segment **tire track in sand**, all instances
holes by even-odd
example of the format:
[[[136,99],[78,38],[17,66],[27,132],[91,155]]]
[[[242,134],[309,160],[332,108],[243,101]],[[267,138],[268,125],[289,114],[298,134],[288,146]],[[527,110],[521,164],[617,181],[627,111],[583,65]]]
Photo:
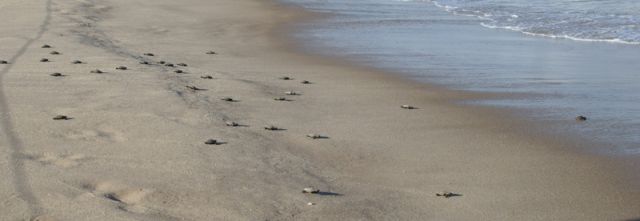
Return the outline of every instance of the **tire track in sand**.
[[[13,66],[35,41],[39,40],[47,30],[51,19],[51,10],[52,0],[46,0],[46,14],[44,19],[39,28],[39,30],[35,36],[27,40],[20,48],[17,53],[10,58],[9,63],[0,70],[0,128],[5,138],[11,153],[9,157],[14,188],[20,198],[26,202],[28,206],[28,210],[33,217],[36,217],[44,212],[42,206],[32,190],[28,176],[24,167],[24,159],[23,155],[24,148],[21,140],[14,130],[14,124],[11,119],[12,119],[5,92],[4,83],[4,78]]]

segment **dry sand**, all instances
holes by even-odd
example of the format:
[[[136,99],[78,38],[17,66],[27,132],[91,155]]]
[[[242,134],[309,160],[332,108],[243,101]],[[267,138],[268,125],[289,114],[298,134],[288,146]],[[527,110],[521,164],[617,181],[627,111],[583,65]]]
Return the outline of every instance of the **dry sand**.
[[[4,0],[0,2],[0,60],[8,60],[11,64],[0,64],[0,112],[0,220],[390,220],[628,220],[640,218],[640,192],[626,169],[633,161],[583,154],[579,142],[545,136],[498,111],[452,104],[454,100],[467,99],[478,95],[453,92],[409,82],[379,72],[297,52],[283,34],[287,23],[308,17],[299,10],[260,0],[101,0]],[[166,67],[155,63],[162,60],[176,64],[184,61],[189,67]],[[301,194],[301,190],[309,185],[321,189],[321,194]],[[434,195],[442,191],[452,191],[463,195],[446,199]],[[269,123],[286,130],[268,131],[262,128]],[[206,139],[218,139],[223,145],[204,145]],[[329,139],[308,139],[310,133],[326,135]],[[72,120],[53,121],[54,115],[68,115]],[[399,108],[404,103],[420,107],[412,111]],[[229,119],[244,126],[225,127]],[[287,96],[284,91],[297,91],[303,95]],[[193,91],[185,87],[190,85],[207,90]],[[274,101],[282,95],[293,101]],[[106,72],[102,74],[89,73],[96,68]],[[221,101],[225,97],[233,97],[237,102]],[[215,79],[201,79],[201,75],[210,75]],[[48,76],[59,71],[64,77]],[[74,60],[82,60],[84,64],[70,64]],[[119,66],[126,66],[128,70],[115,70]],[[148,52],[156,54],[152,57],[141,55]],[[49,55],[54,49],[62,55]],[[138,62],[147,61],[154,65],[143,65]],[[213,49],[217,55],[204,54]],[[289,75],[293,80],[278,79]],[[300,84],[305,79],[314,84]],[[53,48],[40,48],[49,43]]]

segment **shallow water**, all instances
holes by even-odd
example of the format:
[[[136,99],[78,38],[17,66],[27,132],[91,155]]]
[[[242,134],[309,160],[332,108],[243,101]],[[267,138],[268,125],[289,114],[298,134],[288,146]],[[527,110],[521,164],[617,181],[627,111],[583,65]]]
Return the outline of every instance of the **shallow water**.
[[[439,84],[461,90],[515,93],[524,93],[529,95],[510,99],[473,101],[473,103],[519,109],[528,116],[555,125],[548,129],[575,134],[604,144],[599,150],[603,152],[632,154],[640,152],[640,45],[632,44],[640,38],[634,31],[621,32],[617,37],[577,35],[571,38],[552,38],[536,35],[529,35],[506,29],[486,28],[512,25],[498,19],[489,20],[485,16],[470,16],[462,10],[477,11],[492,9],[491,14],[512,14],[523,20],[526,13],[535,14],[566,12],[574,17],[555,17],[556,22],[579,20],[580,12],[594,20],[597,16],[586,7],[600,2],[600,7],[620,16],[630,18],[629,23],[636,24],[634,13],[640,13],[640,2],[624,1],[626,5],[616,7],[611,1],[559,1],[554,5],[540,6],[551,0],[520,1],[476,0],[439,1],[438,5],[429,1],[375,0],[346,1],[329,0],[283,0],[288,3],[297,4],[314,11],[331,13],[335,15],[312,23],[301,24],[302,28],[294,37],[312,44],[307,44],[308,49],[318,53],[341,57],[408,76],[419,81]],[[612,20],[602,19],[596,27],[580,26],[582,33],[599,33],[606,29],[619,29]],[[575,41],[588,38],[606,40],[623,39],[628,43],[612,43],[618,41]],[[589,121],[578,125],[573,118],[579,115],[589,116]],[[520,26],[533,25],[522,20]],[[526,8],[516,13],[513,8]],[[570,29],[557,35],[571,33]],[[553,31],[544,31],[547,35]],[[447,10],[442,9],[448,4]]]

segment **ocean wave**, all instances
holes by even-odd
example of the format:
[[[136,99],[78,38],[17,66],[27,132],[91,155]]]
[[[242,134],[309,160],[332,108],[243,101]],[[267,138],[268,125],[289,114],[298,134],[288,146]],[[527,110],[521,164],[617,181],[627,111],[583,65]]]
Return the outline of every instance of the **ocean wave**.
[[[600,6],[603,10],[598,10],[597,1],[590,2],[590,7],[580,8],[579,4],[568,5],[556,4],[541,4],[550,0],[541,0],[522,2],[515,0],[506,5],[505,1],[485,0],[397,0],[395,1],[430,2],[442,9],[455,15],[476,17],[481,20],[480,25],[487,28],[516,31],[527,35],[587,42],[599,42],[640,45],[640,10],[623,10],[623,5],[612,9],[610,5]],[[640,9],[640,3],[628,3],[633,5],[632,9]]]

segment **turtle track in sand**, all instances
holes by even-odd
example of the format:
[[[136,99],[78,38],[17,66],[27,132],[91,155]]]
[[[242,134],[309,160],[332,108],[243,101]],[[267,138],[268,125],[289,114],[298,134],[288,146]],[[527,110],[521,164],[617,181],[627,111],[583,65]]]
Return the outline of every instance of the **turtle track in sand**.
[[[13,182],[14,188],[18,195],[28,206],[28,210],[32,217],[38,217],[44,212],[40,202],[33,192],[29,179],[24,167],[24,159],[23,154],[24,150],[23,143],[19,136],[14,132],[14,122],[12,121],[11,110],[8,104],[4,86],[4,77],[9,73],[13,66],[25,53],[33,44],[41,38],[48,29],[51,18],[51,12],[52,0],[45,1],[46,7],[45,17],[40,26],[37,33],[33,38],[29,38],[9,60],[10,62],[0,70],[0,129],[10,150],[9,160],[12,174],[11,178]]]

